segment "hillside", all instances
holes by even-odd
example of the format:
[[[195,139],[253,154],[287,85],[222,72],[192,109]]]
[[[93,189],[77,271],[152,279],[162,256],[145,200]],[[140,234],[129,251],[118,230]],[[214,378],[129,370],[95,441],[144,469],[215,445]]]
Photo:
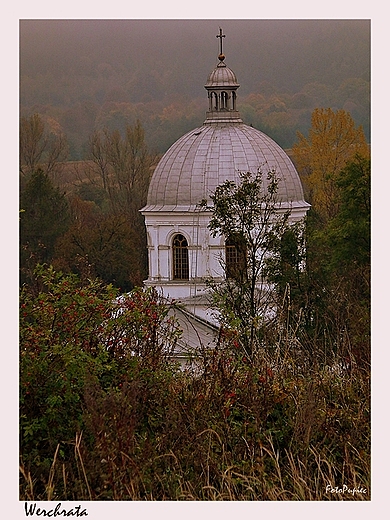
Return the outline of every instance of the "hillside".
[[[315,107],[342,108],[350,112],[357,124],[363,125],[368,141],[370,137],[370,24],[368,20],[227,20],[219,22],[212,20],[31,20],[20,22],[20,103],[22,116],[37,112],[60,126],[70,142],[70,159],[83,158],[88,138],[95,128],[121,129],[139,119],[145,129],[148,146],[162,154],[179,136],[202,123],[207,107],[207,99],[203,86],[208,74],[215,64],[219,44],[215,37],[220,22],[226,35],[224,46],[227,65],[234,70],[240,83],[238,106],[245,122],[267,133],[284,147],[291,147],[295,141],[297,130],[304,132],[310,126],[310,114]]]

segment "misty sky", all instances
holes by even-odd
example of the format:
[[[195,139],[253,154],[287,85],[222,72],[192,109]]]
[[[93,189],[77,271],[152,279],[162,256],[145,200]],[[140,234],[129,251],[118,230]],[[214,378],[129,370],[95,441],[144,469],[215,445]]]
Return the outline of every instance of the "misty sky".
[[[105,65],[119,71],[153,72],[171,78],[171,89],[203,95],[203,86],[208,74],[217,62],[219,40],[215,38],[221,25],[226,36],[223,42],[227,65],[234,70],[241,85],[240,95],[253,91],[261,82],[268,81],[278,87],[296,90],[313,79],[331,85],[337,75],[342,79],[344,73],[369,80],[370,60],[370,22],[365,20],[228,20],[21,20],[20,25],[20,76],[53,73],[61,77],[81,73],[92,73]],[[318,70],[323,77],[318,77]]]

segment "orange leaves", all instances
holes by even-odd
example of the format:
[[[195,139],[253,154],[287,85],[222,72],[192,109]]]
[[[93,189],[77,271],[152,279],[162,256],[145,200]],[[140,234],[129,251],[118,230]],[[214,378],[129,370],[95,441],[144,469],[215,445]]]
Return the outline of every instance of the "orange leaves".
[[[304,181],[309,191],[309,198],[315,208],[325,220],[333,216],[337,211],[336,196],[337,191],[336,183],[340,170],[357,154],[365,157],[369,157],[369,148],[366,142],[362,127],[356,128],[353,120],[349,113],[343,110],[334,111],[330,108],[316,108],[312,114],[311,125],[307,138],[298,132],[298,141],[293,148],[293,155],[299,170],[304,176]]]

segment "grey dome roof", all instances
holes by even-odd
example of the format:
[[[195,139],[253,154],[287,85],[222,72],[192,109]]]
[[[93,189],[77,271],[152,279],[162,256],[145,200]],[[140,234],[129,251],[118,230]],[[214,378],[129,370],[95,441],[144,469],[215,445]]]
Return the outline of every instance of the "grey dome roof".
[[[191,211],[203,199],[209,199],[212,192],[226,180],[239,181],[238,172],[255,172],[259,169],[265,173],[274,169],[279,179],[278,198],[281,202],[291,203],[295,206],[305,207],[309,205],[305,202],[301,182],[292,161],[280,146],[264,133],[243,123],[211,123],[206,121],[204,125],[187,133],[175,142],[161,159],[153,175],[148,193],[147,204],[143,211],[165,210],[170,211]]]
[[[196,206],[204,199],[208,200],[217,187],[227,180],[240,181],[239,172],[255,172],[259,171],[266,173],[274,169],[279,180],[277,196],[280,202],[285,203],[293,207],[308,208],[309,204],[304,201],[302,186],[297,172],[291,160],[281,147],[269,137],[260,131],[243,123],[239,113],[236,108],[236,92],[239,86],[234,72],[226,66],[221,44],[221,50],[218,64],[209,75],[205,87],[208,93],[209,107],[204,125],[189,132],[176,141],[163,156],[156,168],[149,187],[147,205],[142,211],[194,211]],[[224,37],[220,28],[221,42]]]
[[[235,73],[228,67],[222,62],[220,62],[209,75],[206,83],[205,88],[212,88],[230,86],[228,87],[239,87]]]

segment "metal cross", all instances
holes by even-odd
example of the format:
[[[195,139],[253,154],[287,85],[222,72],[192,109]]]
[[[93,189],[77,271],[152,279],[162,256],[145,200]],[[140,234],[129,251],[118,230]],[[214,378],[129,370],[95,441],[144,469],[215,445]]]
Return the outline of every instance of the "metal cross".
[[[223,53],[222,48],[222,38],[226,37],[225,36],[225,35],[221,33],[223,33],[222,28],[219,28],[220,33],[215,37],[220,38],[220,55],[224,54]]]

